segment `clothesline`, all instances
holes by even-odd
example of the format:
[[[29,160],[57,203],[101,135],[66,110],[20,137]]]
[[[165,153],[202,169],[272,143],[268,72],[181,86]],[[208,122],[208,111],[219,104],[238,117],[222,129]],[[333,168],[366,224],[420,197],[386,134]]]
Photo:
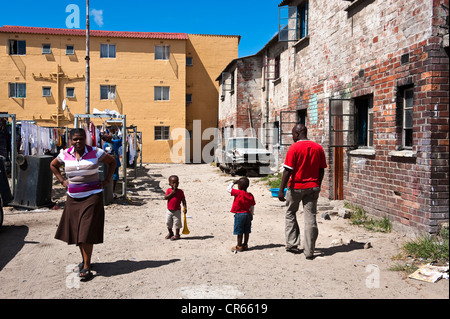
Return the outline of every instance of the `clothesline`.
[[[65,140],[63,137],[63,133],[61,128],[51,128],[41,127],[35,124],[26,121],[22,121],[21,124],[20,134],[21,140],[20,151],[22,151],[24,155],[42,155],[47,152],[54,153],[58,153],[58,148],[65,147]]]
[[[100,126],[96,126],[91,122],[88,124],[90,125],[82,124],[82,128],[86,134],[86,145],[98,147],[103,148],[104,141],[101,138],[102,135],[111,131],[109,130],[104,123]],[[132,134],[127,133],[126,140],[128,160],[129,165],[133,165],[136,158],[137,150],[136,140]],[[116,136],[118,139],[122,138],[122,131],[117,129]],[[119,149],[119,154],[121,157],[123,153],[122,150],[122,146]]]

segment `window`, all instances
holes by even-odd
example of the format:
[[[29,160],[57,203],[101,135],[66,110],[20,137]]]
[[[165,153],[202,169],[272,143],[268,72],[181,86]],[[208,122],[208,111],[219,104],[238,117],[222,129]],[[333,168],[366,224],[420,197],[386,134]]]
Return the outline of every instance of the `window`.
[[[154,129],[155,136],[155,140],[169,140],[170,134],[170,126],[155,126],[155,131]]]
[[[75,88],[71,87],[67,87],[66,90],[66,97],[69,98],[74,98],[75,96]]]
[[[274,73],[274,77],[275,79],[279,79],[280,77],[280,55],[279,55],[275,58]]]
[[[169,60],[170,52],[170,46],[155,46],[155,60]]]
[[[231,93],[234,89],[234,71],[232,72],[222,72],[222,94],[225,94],[225,92],[230,91]]]
[[[9,83],[9,97],[12,98],[26,98],[26,83]]]
[[[192,94],[186,94],[186,104],[188,104],[192,103]]]
[[[193,66],[193,58],[191,57],[186,57],[186,66]]]
[[[306,126],[307,110],[305,109],[300,109],[302,110],[297,110],[297,122],[298,124],[302,124]]]
[[[100,57],[103,58],[116,58],[116,45],[112,44],[101,44]]]
[[[66,55],[73,55],[75,54],[74,49],[74,45],[66,45]]]
[[[103,100],[115,100],[116,96],[116,86],[114,85],[101,85],[100,88],[100,99]]]
[[[51,54],[51,45],[49,44],[42,44],[42,54]]]
[[[51,87],[43,87],[42,90],[42,96],[45,97],[51,97]]]
[[[401,127],[402,145],[402,149],[412,149],[413,143],[413,107],[414,89],[411,85],[398,89],[397,108],[397,124],[400,129]]]
[[[355,99],[356,115],[355,117],[356,121],[356,138],[357,146],[361,148],[367,147],[372,149],[373,145],[373,140],[374,136],[373,131],[373,94],[368,96],[360,97]]]
[[[309,1],[305,1],[305,2],[297,7],[297,39],[301,39],[308,35],[308,15]]]
[[[155,97],[154,98],[155,101],[166,101],[170,100],[170,87],[157,86],[156,88],[155,86],[154,93]]]
[[[12,55],[26,55],[26,41],[14,40],[9,40],[9,54]]]

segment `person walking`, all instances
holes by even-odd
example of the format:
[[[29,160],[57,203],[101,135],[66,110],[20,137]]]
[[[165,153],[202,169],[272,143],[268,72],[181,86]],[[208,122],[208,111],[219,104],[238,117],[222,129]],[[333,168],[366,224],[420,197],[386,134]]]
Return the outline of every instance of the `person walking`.
[[[116,159],[106,153],[102,149],[86,145],[86,134],[83,129],[75,128],[70,131],[69,136],[72,144],[71,148],[64,150],[51,162],[50,168],[58,180],[67,189],[67,196],[65,206],[55,235],[56,239],[79,246],[82,258],[82,262],[78,266],[79,276],[84,282],[94,277],[91,271],[91,258],[94,244],[103,243],[104,223],[105,214],[102,191],[104,186],[110,183],[116,167]],[[109,166],[108,175],[104,181],[100,181],[98,166],[101,161]],[[67,180],[63,178],[60,167],[64,164]]]
[[[283,166],[284,170],[278,196],[279,200],[286,203],[287,208],[285,222],[286,250],[293,253],[300,253],[298,247],[300,244],[300,230],[296,216],[301,201],[303,203],[304,217],[304,236],[303,251],[306,258],[310,260],[314,258],[314,253],[315,245],[318,235],[318,230],[316,218],[317,208],[317,204],[324,175],[324,170],[327,166],[324,150],[322,146],[312,141],[308,140],[306,126],[302,124],[296,124],[292,130],[292,134],[294,142],[289,149]],[[288,190],[285,199],[284,190],[288,184]]]

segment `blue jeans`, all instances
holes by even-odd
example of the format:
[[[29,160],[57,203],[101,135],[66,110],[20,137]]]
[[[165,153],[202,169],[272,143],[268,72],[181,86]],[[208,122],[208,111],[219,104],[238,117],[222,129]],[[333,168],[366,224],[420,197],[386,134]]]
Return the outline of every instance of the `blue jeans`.
[[[234,220],[234,230],[233,234],[236,235],[240,235],[247,234],[251,233],[251,225],[252,217],[250,213],[235,213]]]

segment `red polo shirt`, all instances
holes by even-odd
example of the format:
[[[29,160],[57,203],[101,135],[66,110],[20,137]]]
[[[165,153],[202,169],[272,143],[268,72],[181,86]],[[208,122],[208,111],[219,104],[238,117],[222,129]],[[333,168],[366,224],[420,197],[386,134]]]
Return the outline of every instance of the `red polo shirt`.
[[[319,180],[319,169],[327,167],[326,159],[324,151],[321,145],[309,140],[300,140],[291,145],[287,153],[286,158],[284,163],[284,167],[292,170],[291,178],[289,184],[289,188],[300,189],[304,189],[316,187],[320,187]]]

